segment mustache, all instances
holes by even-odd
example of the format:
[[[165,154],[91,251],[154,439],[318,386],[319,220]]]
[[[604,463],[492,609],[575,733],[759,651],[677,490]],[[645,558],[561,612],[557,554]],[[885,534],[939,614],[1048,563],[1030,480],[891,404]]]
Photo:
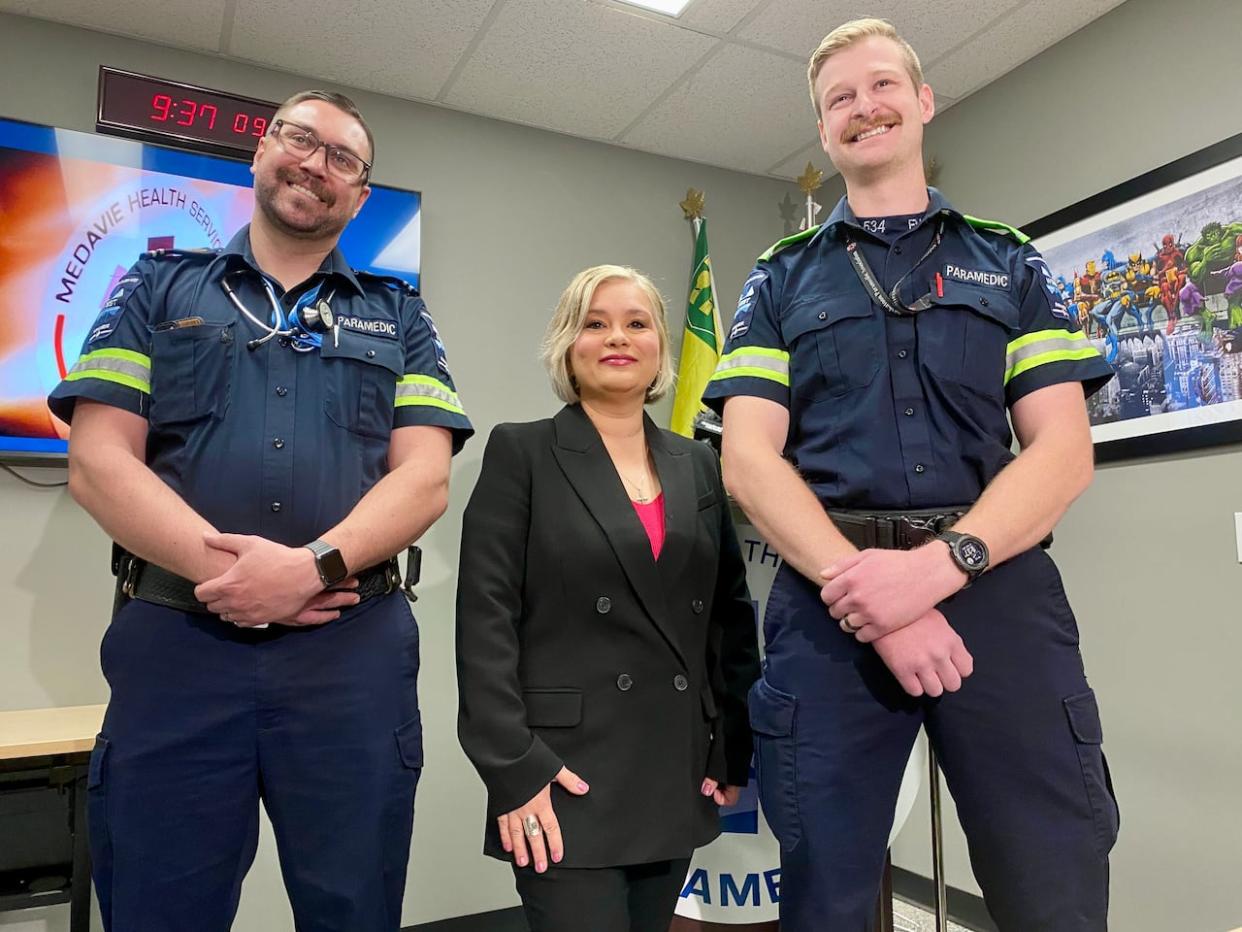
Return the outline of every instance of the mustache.
[[[279,181],[287,183],[300,185],[309,189],[323,202],[328,206],[332,206],[335,198],[329,189],[321,182],[312,176],[288,167],[282,167],[277,170],[276,176]]]
[[[857,119],[851,121],[842,134],[842,141],[849,142],[859,135],[884,125],[900,125],[903,121],[898,114],[892,113],[871,120]]]

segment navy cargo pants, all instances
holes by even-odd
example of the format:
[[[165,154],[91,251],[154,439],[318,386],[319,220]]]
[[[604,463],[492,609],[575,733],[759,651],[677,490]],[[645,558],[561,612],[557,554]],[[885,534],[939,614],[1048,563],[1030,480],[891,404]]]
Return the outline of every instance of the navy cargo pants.
[[[1118,813],[1103,752],[1100,715],[1084,674],[1076,624],[1053,561],[1036,548],[1006,562],[939,606],[974,657],[974,672],[957,693],[917,700],[905,694],[872,648],[843,633],[827,613],[816,587],[786,564],[777,573],[765,615],[766,671],[750,694],[750,717],[756,735],[760,798],[765,816],[781,845],[781,932],[861,932],[870,930],[902,774],[919,728],[925,727],[938,756],[968,840],[971,863],[988,908],[1002,932],[1103,932],[1107,929],[1108,856],[1118,830]]]
[[[131,600],[118,611],[104,637],[100,657],[113,694],[89,767],[89,815],[94,877],[105,928],[111,932],[223,932],[230,927],[238,905],[241,884],[256,852],[260,800],[273,823],[283,874],[298,932],[394,932],[399,928],[412,825],[415,790],[422,765],[422,733],[417,703],[418,631],[404,596],[395,593],[368,601],[335,621],[318,627],[243,630],[212,617]]]

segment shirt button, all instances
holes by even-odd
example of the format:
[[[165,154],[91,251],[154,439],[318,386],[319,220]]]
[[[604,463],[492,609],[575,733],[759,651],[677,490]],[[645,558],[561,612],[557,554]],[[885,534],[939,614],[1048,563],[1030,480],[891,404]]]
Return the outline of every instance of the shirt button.
[[[700,599],[694,599],[691,604],[692,611],[696,614],[701,614],[704,608],[704,602]]]
[[[617,677],[616,683],[617,687],[620,691],[627,691],[631,689],[633,684],[632,677],[628,674],[623,673]]]
[[[817,315],[819,320],[826,320],[827,316],[826,312],[822,311]]]
[[[986,307],[990,304],[986,297],[980,297],[979,300],[980,305]]]
[[[285,397],[288,393],[288,389],[284,386],[279,386],[275,389],[275,393],[280,397]]]
[[[685,691],[688,687],[689,684],[687,679],[683,674],[679,674],[674,677],[673,684],[677,691]]]
[[[902,247],[900,246],[895,246],[893,252],[898,255],[902,254]]]
[[[915,410],[911,407],[907,407],[903,413],[907,416],[913,416]]]
[[[374,358],[376,355],[376,351],[368,349],[365,354],[367,358]]]
[[[916,464],[914,467],[914,471],[919,474],[922,474],[925,470],[924,464]]]
[[[896,355],[900,359],[905,359],[908,355],[908,351],[904,349],[898,351]]]
[[[287,337],[281,336],[278,341],[279,345],[283,348],[288,348],[291,344],[291,340]]]
[[[280,501],[273,501],[270,506],[271,511],[275,513],[280,512],[282,505]]]
[[[273,447],[278,450],[284,448],[285,442],[280,438],[275,438],[272,442]]]
[[[607,614],[611,609],[611,600],[607,597],[602,596],[597,599],[596,606],[596,611],[601,614]]]

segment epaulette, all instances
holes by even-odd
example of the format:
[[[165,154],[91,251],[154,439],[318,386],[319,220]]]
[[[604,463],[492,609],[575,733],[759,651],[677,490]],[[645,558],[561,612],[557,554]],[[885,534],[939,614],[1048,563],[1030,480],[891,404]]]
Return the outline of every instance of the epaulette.
[[[420,291],[404,279],[397,276],[378,274],[363,270],[355,269],[355,274],[359,279],[368,278],[376,281],[395,291],[402,291],[411,297],[420,297]]]
[[[1019,229],[999,221],[988,220],[962,214],[964,220],[975,229],[996,233],[1002,235],[1009,235],[1015,238],[1019,244],[1027,244],[1031,239]]]
[[[167,249],[160,248],[142,253],[142,258],[165,259],[209,259],[219,256],[223,250],[208,248],[182,249],[177,248]]]
[[[805,230],[779,240],[760,256],[757,261],[768,261],[777,253],[793,245],[808,239],[816,234],[820,228],[819,224]]]

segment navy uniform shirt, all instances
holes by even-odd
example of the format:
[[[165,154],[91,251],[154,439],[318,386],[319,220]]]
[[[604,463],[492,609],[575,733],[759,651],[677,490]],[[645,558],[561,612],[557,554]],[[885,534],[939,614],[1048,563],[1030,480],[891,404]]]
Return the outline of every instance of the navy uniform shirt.
[[[437,330],[416,291],[402,280],[352,271],[338,249],[328,255],[318,272],[289,295],[272,279],[273,291],[287,311],[299,296],[318,286],[341,327],[322,336],[322,346],[300,353],[286,339],[274,338],[251,350],[246,344],[267,334],[240,313],[220,286],[225,275],[240,301],[261,321],[271,322],[272,308],[251,250],[247,227],[236,234],[223,251],[146,253],[119,283],[88,336],[79,360],[48,400],[53,413],[70,422],[77,398],[114,405],[148,419],[147,465],[193,509],[221,532],[253,534],[293,547],[311,541],[342,520],[386,472],[390,435],[394,428],[416,425],[440,426],[452,432],[454,453],[474,431],[457,396]]]
[[[920,221],[894,236],[868,233],[843,198],[825,225],[780,242],[763,256],[747,280],[718,366],[703,400],[719,412],[726,398],[741,395],[768,398],[790,409],[790,425],[784,453],[826,506],[846,508],[919,509],[970,504],[1013,457],[1007,409],[1032,390],[1074,380],[1090,395],[1113,377],[1109,367],[1056,295],[1045,262],[1021,233],[1006,226],[963,216],[931,187],[929,207]],[[846,236],[855,240],[885,291],[900,283],[899,296],[907,305],[929,295],[930,307],[913,316],[895,317],[870,299],[846,253]],[[937,249],[920,262],[941,227],[944,233]]]

